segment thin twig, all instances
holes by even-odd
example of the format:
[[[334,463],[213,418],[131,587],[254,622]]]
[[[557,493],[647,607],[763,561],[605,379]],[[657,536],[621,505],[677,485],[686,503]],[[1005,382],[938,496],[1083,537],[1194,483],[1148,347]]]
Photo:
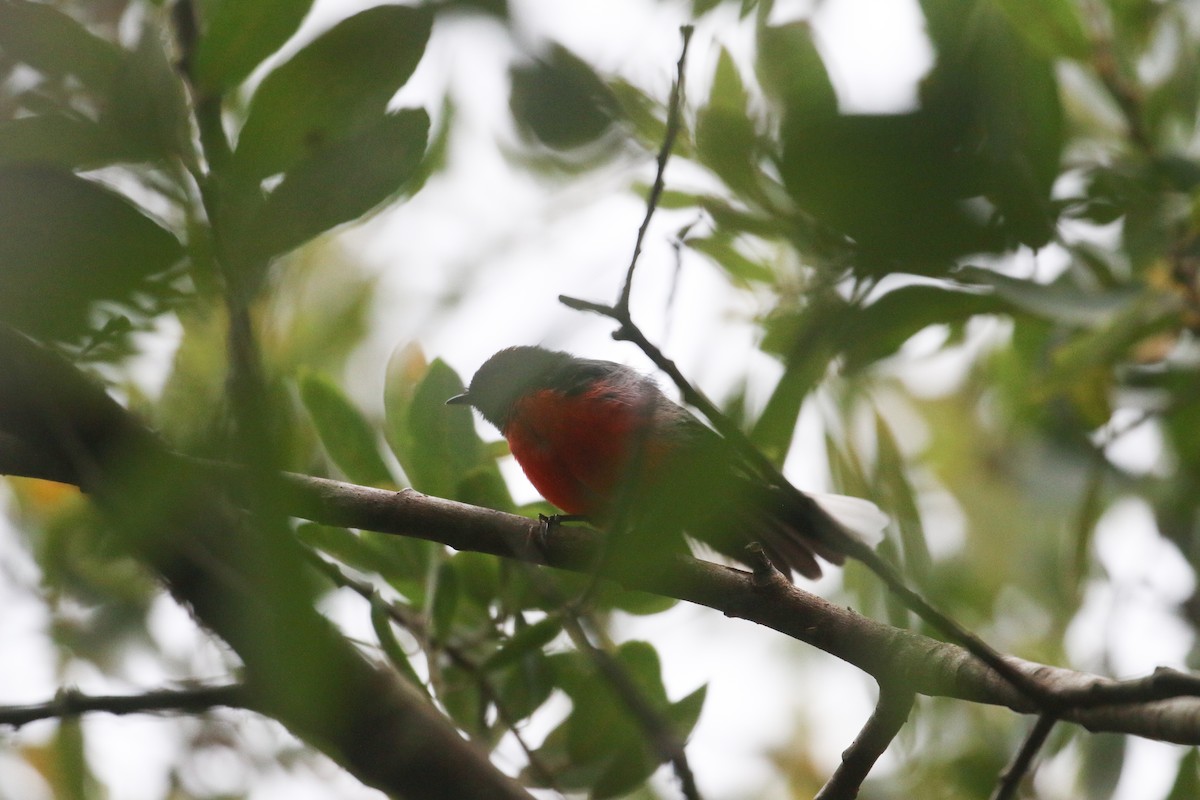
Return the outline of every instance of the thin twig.
[[[689,45],[694,29],[690,24],[680,27],[682,39],[682,49],[676,68],[676,77],[670,94],[665,134],[657,158],[656,176],[648,197],[646,212],[636,237],[633,253],[627,271],[624,285],[617,306],[628,313],[633,279],[644,239],[665,187],[665,170],[681,125],[680,121],[685,89],[685,68]]]
[[[190,714],[200,713],[216,707],[249,708],[249,694],[241,684],[227,684],[218,686],[201,686],[183,689],[163,689],[136,695],[87,695],[72,689],[63,689],[51,700],[44,703],[16,706],[0,707],[0,725],[10,725],[17,729],[36,720],[77,717],[86,713],[101,712],[119,715],[172,712]]]
[[[1022,781],[1031,768],[1034,760],[1046,741],[1058,718],[1051,715],[1041,715],[1030,731],[1017,754],[1001,775],[995,790],[991,796],[991,800],[1011,800],[1017,796],[1017,792]]]
[[[915,692],[909,687],[896,687],[881,683],[879,700],[872,714],[855,740],[843,753],[841,764],[813,800],[852,800],[857,797],[862,784],[877,761],[882,755],[906,722],[915,700]]]

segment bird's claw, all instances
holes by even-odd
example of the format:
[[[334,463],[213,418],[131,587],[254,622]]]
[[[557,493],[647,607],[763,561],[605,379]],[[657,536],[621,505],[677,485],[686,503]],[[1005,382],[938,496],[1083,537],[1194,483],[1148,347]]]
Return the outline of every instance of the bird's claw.
[[[533,546],[541,553],[545,554],[551,533],[564,522],[586,521],[586,516],[561,514],[547,515],[539,513],[538,518],[539,524],[533,534]]]

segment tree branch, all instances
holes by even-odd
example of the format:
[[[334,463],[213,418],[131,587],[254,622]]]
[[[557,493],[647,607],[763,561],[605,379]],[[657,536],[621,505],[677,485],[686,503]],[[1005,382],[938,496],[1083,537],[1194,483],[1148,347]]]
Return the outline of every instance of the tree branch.
[[[1001,776],[991,800],[1011,800],[1016,797],[1020,784],[1032,766],[1037,754],[1044,745],[1057,720],[1051,715],[1042,715],[1038,719],[1012,761]]]
[[[245,684],[255,706],[334,759],[364,783],[408,800],[484,797],[530,800],[522,787],[500,771],[412,687],[366,660],[314,606],[302,553],[292,536],[272,537],[273,529],[251,528],[252,517],[231,507],[227,482],[170,453],[145,427],[69,363],[9,328],[0,328],[0,431],[24,444],[0,458],[11,474],[23,474],[13,462],[23,453],[37,453],[34,473],[53,472],[88,491],[107,520],[112,543],[159,575],[175,598],[235,650],[245,666]]]
[[[218,686],[200,686],[184,689],[164,689],[136,695],[87,695],[72,689],[61,690],[52,701],[36,704],[0,707],[0,725],[9,725],[18,728],[35,721],[46,719],[76,717],[86,713],[99,712],[121,715],[140,713],[173,712],[191,714],[202,713],[216,707],[251,708],[252,696],[242,684],[229,684]]]
[[[907,687],[894,686],[882,684],[877,705],[860,734],[842,756],[841,764],[813,800],[852,800],[857,797],[863,782],[878,759],[884,752],[906,722],[915,699],[914,692]]]
[[[673,84],[669,99],[665,134],[656,159],[656,174],[646,204],[646,212],[637,233],[633,252],[617,307],[628,313],[634,275],[644,239],[665,187],[665,170],[680,128],[680,118],[685,92],[685,70],[689,45],[694,29],[690,24],[680,27],[682,42],[681,53],[676,66],[676,78]]]
[[[877,622],[782,581],[762,581],[745,571],[680,556],[668,562],[604,567],[603,574],[624,586],[699,604],[770,628],[822,650],[865,671],[883,684],[906,681],[916,693],[1005,706],[1022,713],[1041,713],[1038,705],[964,648]],[[293,515],[325,524],[436,541],[458,550],[479,552],[593,575],[601,550],[601,534],[586,527],[561,526],[536,549],[528,544],[538,538],[538,520],[424,495],[410,489],[395,492],[289,473],[285,504]],[[1182,744],[1200,744],[1200,677],[1167,669],[1127,682],[1004,656],[1007,668],[1037,682],[1065,708],[1061,718],[1091,730],[1125,733]]]

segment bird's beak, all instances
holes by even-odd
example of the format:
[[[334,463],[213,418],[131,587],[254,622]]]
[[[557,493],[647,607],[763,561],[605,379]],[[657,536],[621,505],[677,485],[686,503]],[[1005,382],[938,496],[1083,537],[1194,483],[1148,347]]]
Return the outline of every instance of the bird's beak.
[[[471,398],[467,392],[462,393],[454,396],[445,401],[445,405],[469,405],[471,402]]]

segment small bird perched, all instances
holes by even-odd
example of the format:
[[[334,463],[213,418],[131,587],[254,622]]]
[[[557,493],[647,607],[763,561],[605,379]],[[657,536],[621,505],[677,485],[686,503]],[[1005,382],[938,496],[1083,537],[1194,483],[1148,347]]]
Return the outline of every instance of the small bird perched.
[[[813,580],[822,575],[817,556],[837,565],[845,561],[836,544],[848,535],[874,546],[888,520],[870,501],[836,495],[819,496],[781,489],[753,476],[727,441],[661,392],[653,380],[628,367],[609,361],[585,359],[539,347],[521,346],[502,350],[488,359],[474,375],[467,390],[446,402],[473,406],[504,435],[516,460],[544,498],[568,514],[585,516],[603,525],[619,521],[635,535],[628,538],[649,553],[678,551],[684,547],[684,533],[735,560],[746,562],[745,545],[757,540],[774,565],[787,575],[794,571]]]

